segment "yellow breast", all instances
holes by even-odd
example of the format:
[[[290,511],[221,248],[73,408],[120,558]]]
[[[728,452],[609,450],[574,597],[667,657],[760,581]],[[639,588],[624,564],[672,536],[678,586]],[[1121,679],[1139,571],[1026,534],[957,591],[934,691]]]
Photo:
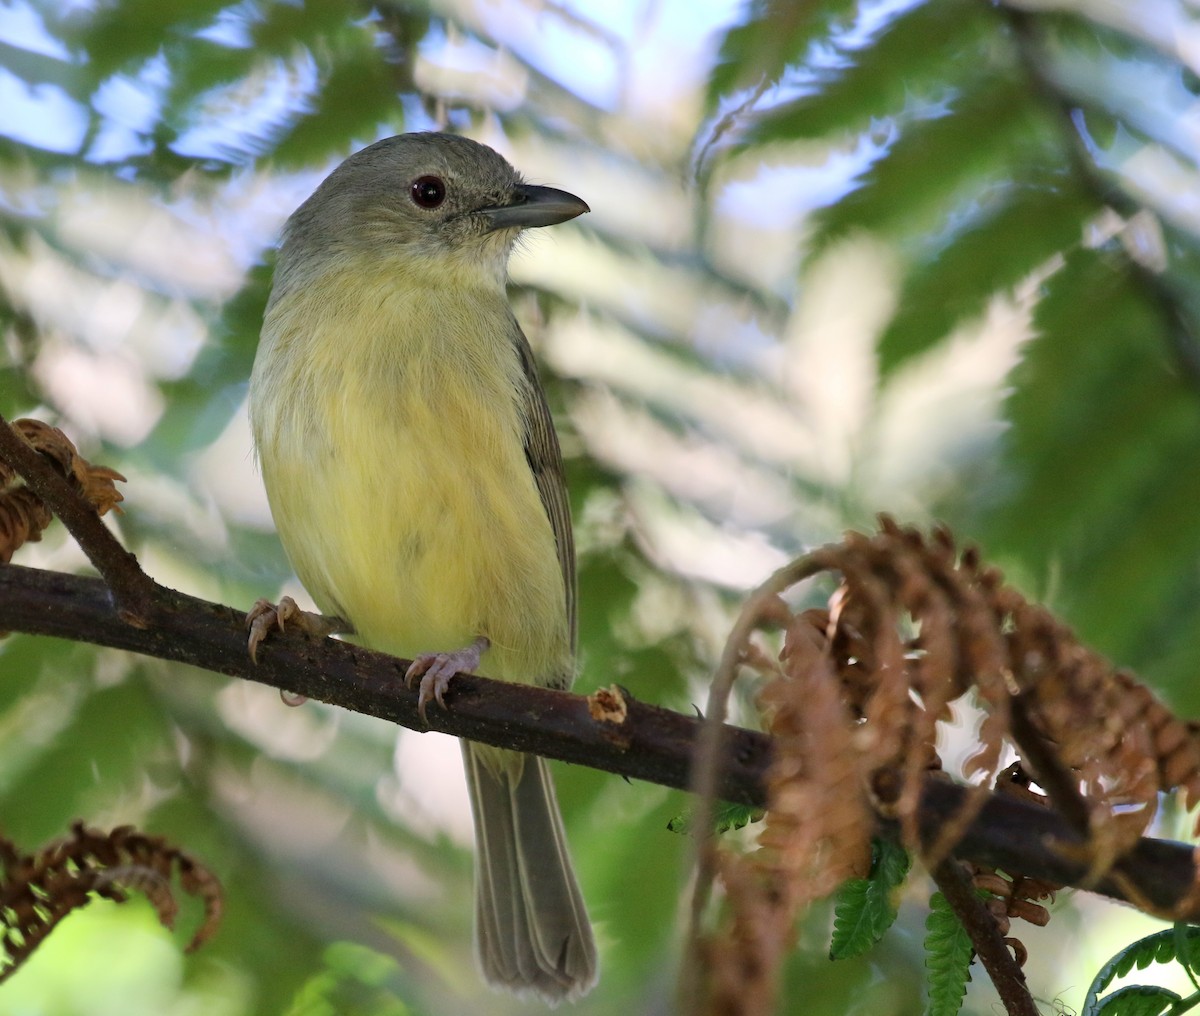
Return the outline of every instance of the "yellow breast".
[[[401,656],[462,648],[481,634],[492,643],[481,670],[491,676],[537,684],[559,679],[571,668],[564,590],[553,534],[523,452],[525,379],[512,338],[512,320],[502,293],[453,287],[408,286],[354,270],[276,301],[269,309],[252,381],[252,419],[265,483],[280,536],[297,574],[323,611],[349,619],[364,644]]]

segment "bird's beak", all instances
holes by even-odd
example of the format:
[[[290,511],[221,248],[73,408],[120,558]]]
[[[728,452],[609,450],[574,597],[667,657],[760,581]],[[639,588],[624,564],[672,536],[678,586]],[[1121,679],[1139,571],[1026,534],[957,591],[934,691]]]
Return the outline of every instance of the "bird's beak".
[[[490,230],[547,226],[565,222],[591,210],[581,198],[567,192],[549,187],[521,184],[514,189],[514,200],[511,204],[483,209],[480,213],[487,218]]]

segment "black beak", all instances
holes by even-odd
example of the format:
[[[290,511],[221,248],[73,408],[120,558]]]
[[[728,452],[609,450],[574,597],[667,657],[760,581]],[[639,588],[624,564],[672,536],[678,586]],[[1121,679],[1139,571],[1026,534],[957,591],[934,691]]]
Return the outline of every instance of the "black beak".
[[[564,222],[590,211],[589,206],[581,199],[570,193],[549,187],[521,184],[514,189],[514,203],[507,205],[483,209],[479,212],[487,218],[490,230],[547,226]]]

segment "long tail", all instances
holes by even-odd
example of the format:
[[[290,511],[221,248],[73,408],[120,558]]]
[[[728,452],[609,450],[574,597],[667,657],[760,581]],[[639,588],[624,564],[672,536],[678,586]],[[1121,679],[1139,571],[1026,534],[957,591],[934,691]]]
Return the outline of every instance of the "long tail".
[[[597,958],[590,922],[572,867],[550,774],[541,758],[461,742],[476,831],[476,948],[485,978],[490,983],[519,993],[532,991],[551,1004],[580,997],[594,985],[597,977]]]

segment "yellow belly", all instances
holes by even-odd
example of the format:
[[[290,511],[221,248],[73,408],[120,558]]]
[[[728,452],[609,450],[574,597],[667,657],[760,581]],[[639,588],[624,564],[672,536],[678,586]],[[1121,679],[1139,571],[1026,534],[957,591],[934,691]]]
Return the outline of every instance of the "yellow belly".
[[[279,534],[299,578],[323,610],[348,619],[365,645],[403,657],[462,648],[482,634],[492,642],[480,670],[491,676],[530,683],[559,683],[570,671],[564,587],[553,534],[524,455],[520,364],[507,336],[467,334],[452,343],[446,336],[465,329],[436,308],[414,322],[410,307],[400,322],[381,310],[349,327],[344,306],[336,316],[304,315],[307,328],[336,327],[341,343],[308,342],[312,350],[339,350],[338,356],[287,357],[288,370],[260,377],[257,365],[255,383],[289,390],[254,393],[255,421],[264,478]],[[376,337],[362,350],[344,341],[347,332]]]

